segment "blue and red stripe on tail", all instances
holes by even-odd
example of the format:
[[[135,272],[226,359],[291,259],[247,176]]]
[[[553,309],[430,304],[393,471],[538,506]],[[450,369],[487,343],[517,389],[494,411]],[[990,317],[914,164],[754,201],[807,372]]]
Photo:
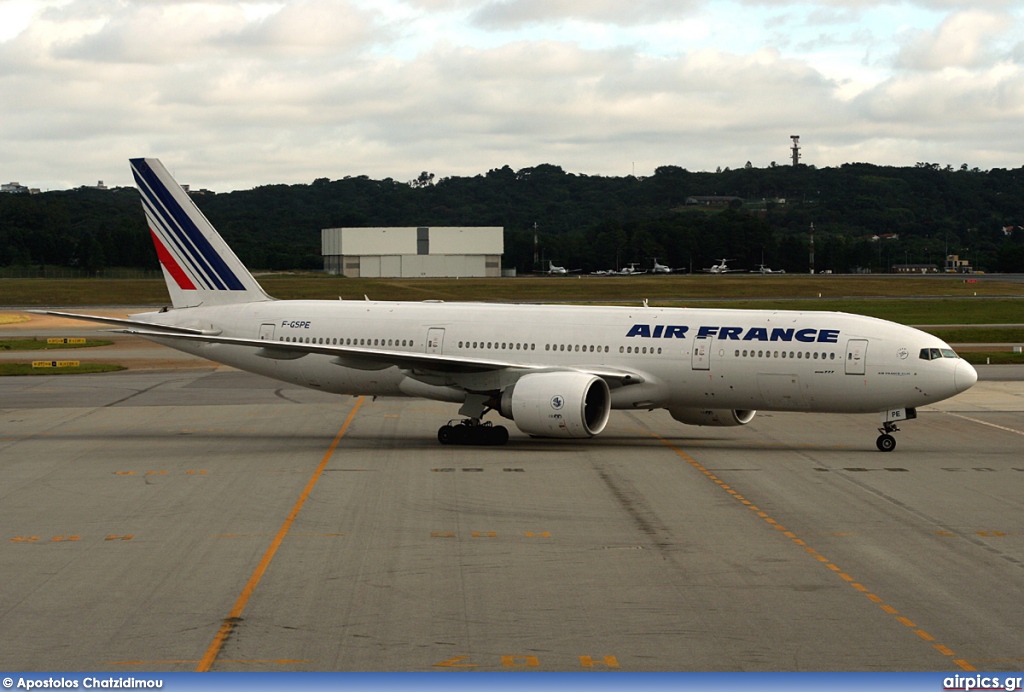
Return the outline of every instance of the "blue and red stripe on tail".
[[[231,304],[271,300],[187,194],[157,159],[130,159],[132,171],[138,187],[156,251],[164,272],[165,280],[175,308]]]

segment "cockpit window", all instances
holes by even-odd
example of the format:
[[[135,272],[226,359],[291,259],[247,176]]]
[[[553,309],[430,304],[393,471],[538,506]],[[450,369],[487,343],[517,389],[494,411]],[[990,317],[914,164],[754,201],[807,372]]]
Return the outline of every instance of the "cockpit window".
[[[923,360],[933,360],[941,358],[960,358],[952,349],[922,348],[920,351],[919,358]]]

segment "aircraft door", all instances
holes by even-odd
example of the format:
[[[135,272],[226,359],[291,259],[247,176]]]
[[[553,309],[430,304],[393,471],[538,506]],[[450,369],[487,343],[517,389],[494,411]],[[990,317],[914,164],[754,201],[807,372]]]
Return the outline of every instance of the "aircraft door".
[[[709,361],[714,337],[706,336],[704,337],[696,337],[693,342],[692,361],[692,370],[710,370],[710,365]]]
[[[429,354],[443,354],[443,348],[444,328],[429,328],[427,333],[426,346],[425,352]]]
[[[869,341],[860,339],[849,339],[846,350],[847,355],[845,369],[846,374],[853,375],[864,375],[866,364],[866,353]]]
[[[259,337],[260,340],[273,340],[274,338],[275,326],[272,322],[268,324],[263,324],[260,326]]]

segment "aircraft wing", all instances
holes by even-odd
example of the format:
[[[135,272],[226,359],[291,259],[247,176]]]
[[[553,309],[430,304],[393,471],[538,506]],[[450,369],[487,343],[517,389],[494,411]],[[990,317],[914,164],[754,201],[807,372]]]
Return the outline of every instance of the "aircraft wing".
[[[99,316],[43,310],[27,310],[27,312],[35,314],[56,316],[64,318],[95,322],[128,328],[136,327],[156,331],[164,335],[171,333],[202,335],[214,335],[219,334],[220,330],[213,331],[153,323],[121,318]]]
[[[271,359],[290,360],[300,358],[312,353],[334,356],[338,365],[363,370],[381,370],[393,366],[407,371],[415,378],[417,374],[432,375],[466,375],[500,371],[522,372],[571,371],[586,372],[605,380],[612,388],[645,382],[641,374],[629,370],[604,366],[582,366],[578,367],[519,363],[513,361],[449,356],[437,354],[355,347],[285,342],[172,331],[161,331],[133,327],[110,331],[149,338],[180,340],[212,344],[221,344],[257,348],[257,355]]]

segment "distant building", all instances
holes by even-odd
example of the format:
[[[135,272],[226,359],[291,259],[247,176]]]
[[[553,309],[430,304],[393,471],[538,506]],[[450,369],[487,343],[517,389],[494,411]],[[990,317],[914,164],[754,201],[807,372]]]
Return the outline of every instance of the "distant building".
[[[691,196],[686,198],[685,204],[690,205],[712,206],[725,207],[729,206],[735,202],[742,203],[744,199],[734,196]]]
[[[0,192],[20,194],[28,194],[32,192],[29,187],[24,186],[17,182],[11,182],[4,184],[0,184]]]
[[[322,229],[322,251],[325,272],[355,278],[485,277],[500,277],[504,229],[500,227],[373,227],[369,228],[334,228]]]
[[[892,273],[903,274],[917,274],[938,273],[938,267],[934,264],[898,264],[892,266]]]
[[[973,273],[973,268],[967,260],[961,260],[958,255],[948,255],[946,259],[945,270],[946,273]]]

